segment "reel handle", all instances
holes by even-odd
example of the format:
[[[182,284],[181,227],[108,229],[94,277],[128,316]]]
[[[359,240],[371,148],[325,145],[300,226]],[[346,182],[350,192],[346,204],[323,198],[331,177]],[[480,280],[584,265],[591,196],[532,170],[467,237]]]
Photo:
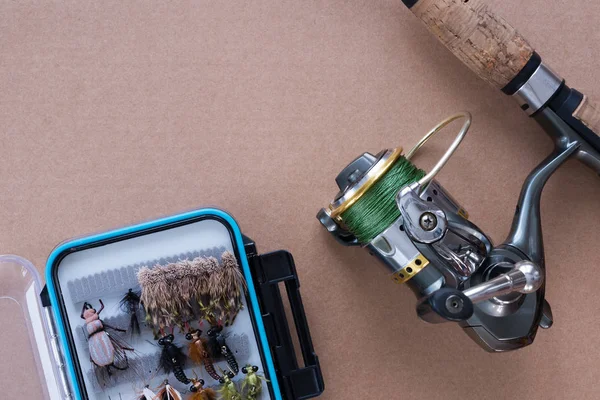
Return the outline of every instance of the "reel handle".
[[[471,287],[462,292],[475,304],[479,303],[492,298],[516,292],[523,294],[528,294],[536,292],[542,286],[544,279],[544,274],[541,268],[535,263],[528,261],[520,261],[514,265],[513,269],[490,280]]]
[[[535,54],[534,50],[522,35],[502,18],[495,14],[483,0],[403,0],[404,3],[448,49],[482,79],[498,89],[503,89],[518,76]]]
[[[535,263],[528,261],[520,261],[515,264],[511,270],[487,281],[471,287],[463,291],[452,288],[441,288],[430,295],[420,300],[417,306],[417,315],[426,322],[435,323],[441,323],[449,321],[459,322],[468,320],[474,314],[474,305],[493,298],[514,293],[527,294],[534,293],[541,288],[544,281],[544,274],[542,269]]]

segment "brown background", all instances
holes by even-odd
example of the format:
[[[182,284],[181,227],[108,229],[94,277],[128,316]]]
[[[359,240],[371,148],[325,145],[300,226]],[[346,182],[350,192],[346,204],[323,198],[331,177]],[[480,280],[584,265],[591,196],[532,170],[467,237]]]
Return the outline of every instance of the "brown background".
[[[551,141],[509,98],[481,83],[437,42],[399,1],[209,1],[174,4],[110,1],[25,4],[6,0],[0,2],[0,252],[23,255],[41,269],[54,245],[67,238],[201,206],[216,205],[230,211],[263,251],[285,248],[294,253],[301,280],[304,302],[327,385],[323,399],[598,399],[600,323],[598,316],[598,245],[600,184],[597,175],[573,161],[552,177],[542,201],[548,273],[547,297],[552,304],[556,323],[552,330],[540,332],[534,346],[511,354],[491,355],[482,351],[454,325],[430,326],[418,321],[414,312],[415,299],[408,289],[392,285],[385,273],[364,250],[342,248],[319,226],[314,214],[335,195],[334,175],[358,153],[401,145],[411,147],[430,127],[449,114],[464,109],[472,111],[475,122],[465,142],[440,176],[440,181],[469,211],[472,219],[498,242],[506,235],[523,178],[551,150]],[[552,67],[589,95],[600,98],[598,1],[494,0],[492,5],[526,36]],[[453,136],[449,131],[416,160],[421,167],[431,166]],[[25,386],[32,373],[2,367],[2,380]],[[19,354],[19,348],[5,345],[4,354]],[[2,333],[3,343],[18,339],[14,334]]]

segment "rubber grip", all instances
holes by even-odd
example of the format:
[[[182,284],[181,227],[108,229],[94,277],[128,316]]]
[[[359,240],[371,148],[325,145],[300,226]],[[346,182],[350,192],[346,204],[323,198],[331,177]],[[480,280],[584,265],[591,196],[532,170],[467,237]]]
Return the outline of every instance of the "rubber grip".
[[[515,78],[533,56],[534,50],[522,36],[509,24],[502,18],[496,15],[483,0],[419,0],[410,5],[410,9],[447,48],[482,79],[501,90]]]
[[[597,134],[600,132],[600,108],[597,103],[591,100],[588,96],[584,96],[584,97],[577,109],[573,112],[573,116],[580,121],[591,130]]]

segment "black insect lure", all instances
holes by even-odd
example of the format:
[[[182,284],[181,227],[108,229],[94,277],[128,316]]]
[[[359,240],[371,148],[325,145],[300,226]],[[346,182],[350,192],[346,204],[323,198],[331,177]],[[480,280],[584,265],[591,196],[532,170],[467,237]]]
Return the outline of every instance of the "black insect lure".
[[[174,338],[174,334],[169,334],[157,340],[162,349],[160,360],[160,365],[163,370],[168,373],[172,372],[179,381],[185,384],[189,384],[192,381],[185,375],[184,370],[186,357],[181,348],[174,344],[173,345]]]
[[[119,304],[121,311],[129,315],[130,317],[130,321],[128,331],[132,337],[140,334],[140,326],[137,313],[140,309],[140,293],[129,289],[128,293],[124,295]]]
[[[212,326],[207,333],[208,337],[208,348],[212,358],[216,359],[222,357],[224,357],[232,372],[237,375],[239,371],[239,367],[236,359],[234,355],[226,343],[226,335],[222,332],[224,327],[220,326]]]

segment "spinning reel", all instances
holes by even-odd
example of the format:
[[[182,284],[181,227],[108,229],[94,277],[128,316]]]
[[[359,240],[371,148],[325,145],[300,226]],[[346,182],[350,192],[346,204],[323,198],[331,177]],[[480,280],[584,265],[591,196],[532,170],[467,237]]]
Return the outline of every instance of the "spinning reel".
[[[385,150],[376,155],[365,153],[346,166],[335,179],[340,191],[328,207],[320,210],[317,217],[324,227],[344,246],[363,246],[387,266],[395,283],[408,285],[418,299],[416,310],[420,318],[431,323],[455,321],[484,349],[491,352],[514,350],[532,344],[539,327],[549,328],[553,322],[551,308],[544,295],[545,264],[540,215],[540,198],[545,183],[555,170],[572,155],[598,170],[600,155],[555,120],[553,127],[556,150],[528,176],[523,186],[510,233],[504,243],[495,247],[487,235],[468,219],[468,214],[460,205],[434,178],[459,146],[471,124],[471,114],[461,113],[448,118],[433,129],[404,157],[401,148]],[[410,160],[430,138],[451,122],[462,118],[466,122],[446,153],[429,173],[419,170]],[[553,122],[549,114],[547,124]]]
[[[550,306],[545,299],[545,265],[540,213],[540,199],[545,183],[566,160],[574,157],[600,175],[600,108],[594,100],[567,85],[564,79],[552,70],[513,27],[494,13],[483,0],[403,0],[404,4],[417,16],[442,43],[481,78],[514,98],[525,112],[537,121],[555,143],[554,151],[529,174],[523,185],[510,232],[505,242],[497,246],[471,221],[464,210],[434,178],[463,139],[470,126],[471,116],[467,113],[458,114],[442,122],[430,132],[404,157],[401,149],[386,150],[376,155],[365,153],[350,163],[335,179],[340,191],[332,202],[316,215],[324,227],[343,245],[365,247],[389,268],[396,283],[408,285],[418,298],[417,313],[421,319],[433,323],[455,321],[483,348],[492,352],[518,349],[532,343],[539,327],[548,328],[554,323]],[[410,160],[426,141],[443,127],[459,118],[467,119],[457,138],[432,171],[427,174],[414,166]]]

